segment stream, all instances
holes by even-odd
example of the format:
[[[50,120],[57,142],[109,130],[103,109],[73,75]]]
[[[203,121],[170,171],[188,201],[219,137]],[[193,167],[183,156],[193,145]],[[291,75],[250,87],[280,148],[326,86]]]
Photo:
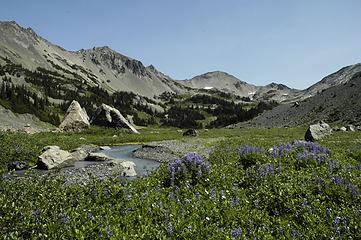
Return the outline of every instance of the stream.
[[[123,145],[119,146],[112,146],[110,150],[101,150],[96,152],[102,153],[116,160],[123,161],[130,161],[136,163],[135,170],[138,176],[143,175],[147,170],[150,171],[157,168],[160,164],[159,162],[152,160],[146,159],[142,159],[134,157],[133,156],[132,152],[142,146],[140,145]],[[71,167],[64,167],[63,170],[70,170],[82,168],[92,165],[99,164],[105,162],[95,161],[78,161]],[[27,170],[19,170],[14,173],[19,177],[24,177]],[[57,170],[51,170],[33,169],[42,174],[46,174]],[[6,173],[2,176],[7,177],[11,176]]]

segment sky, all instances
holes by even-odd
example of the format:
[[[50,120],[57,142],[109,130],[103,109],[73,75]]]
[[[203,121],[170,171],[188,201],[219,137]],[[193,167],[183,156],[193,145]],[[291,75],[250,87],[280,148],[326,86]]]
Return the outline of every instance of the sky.
[[[357,0],[205,0],[104,0],[100,1],[90,0],[12,0],[2,2],[0,9],[0,21],[14,20],[21,26],[26,28],[31,27],[40,36],[59,46],[72,51],[94,47],[107,46],[122,54],[141,61],[146,66],[152,64],[160,71],[176,80],[189,79],[197,75],[213,71],[224,71],[242,80],[255,85],[265,85],[272,82],[281,83],[293,88],[304,89],[319,81],[324,77],[346,66],[361,62],[361,1]]]

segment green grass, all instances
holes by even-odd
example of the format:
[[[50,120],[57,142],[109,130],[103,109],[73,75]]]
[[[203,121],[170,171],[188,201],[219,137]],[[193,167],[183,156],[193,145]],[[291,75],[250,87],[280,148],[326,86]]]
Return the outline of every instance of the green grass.
[[[178,139],[204,145],[213,149],[210,159],[203,159],[197,155],[189,155],[170,166],[162,165],[157,172],[130,182],[120,180],[118,176],[106,181],[96,180],[85,186],[81,186],[71,181],[71,176],[54,181],[30,173],[31,177],[23,179],[0,179],[0,236],[5,239],[187,239],[361,239],[361,167],[360,132],[350,133],[338,133],[316,144],[307,144],[293,140],[302,140],[306,128],[284,129],[224,130],[226,129],[201,130],[197,138],[185,138],[174,129],[142,129],[140,135],[99,128],[93,128],[84,133],[45,133],[34,135],[5,134],[9,149],[15,144],[20,144],[20,139],[25,137],[20,146],[30,154],[32,145],[40,146],[55,144],[69,150],[83,143],[104,145],[151,141],[165,139]]]

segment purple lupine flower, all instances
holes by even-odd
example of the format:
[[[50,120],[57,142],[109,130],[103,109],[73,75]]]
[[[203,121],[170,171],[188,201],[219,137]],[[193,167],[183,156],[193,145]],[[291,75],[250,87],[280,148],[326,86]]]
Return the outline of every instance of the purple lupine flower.
[[[266,232],[267,230],[267,229],[266,225],[262,224],[262,230]]]
[[[326,213],[330,218],[331,216],[331,208],[326,208]]]
[[[169,221],[168,228],[168,233],[171,237],[173,234],[172,223],[170,222]]]
[[[258,204],[259,202],[257,198],[255,201],[254,199],[254,204],[256,208],[258,208]]]
[[[40,210],[35,210],[37,211],[33,212],[33,215],[35,219],[35,221],[40,222],[41,220],[40,214]]]
[[[64,224],[67,224],[68,222],[67,214],[63,214],[62,216],[62,220]]]
[[[200,201],[200,193],[198,191],[196,194],[196,199],[199,204]]]
[[[242,229],[240,228],[234,228],[236,229],[232,229],[230,232],[231,238],[239,239],[241,238],[243,234],[242,233]]]
[[[217,194],[216,189],[215,187],[210,193],[211,193],[211,200],[214,201],[215,201],[216,197],[216,192]]]
[[[187,228],[187,231],[192,231],[192,228],[190,224],[189,224]]]
[[[109,225],[106,227],[107,231],[108,238],[111,238],[109,237],[113,236],[112,231],[110,225]]]

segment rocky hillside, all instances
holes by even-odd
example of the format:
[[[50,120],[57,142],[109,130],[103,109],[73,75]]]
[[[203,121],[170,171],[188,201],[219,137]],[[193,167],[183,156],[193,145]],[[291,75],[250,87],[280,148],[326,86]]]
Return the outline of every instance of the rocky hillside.
[[[34,70],[39,67],[58,72],[66,76],[70,76],[94,86],[100,86],[113,91],[129,91],[144,96],[152,98],[166,91],[176,93],[184,91],[184,87],[174,81],[169,77],[156,70],[154,66],[145,67],[140,61],[131,58],[120,54],[107,47],[102,47],[72,52],[55,45],[37,35],[31,28],[25,29],[20,26],[15,22],[0,22],[0,56],[9,60],[15,64],[21,64],[25,69]]]
[[[256,86],[240,80],[237,78],[229,74],[224,72],[217,71],[215,72],[209,72],[195,77],[189,80],[179,81],[181,83],[185,85],[193,88],[202,89],[217,89],[221,91],[243,97],[248,97],[253,100],[273,100],[281,102],[296,98],[301,92],[300,90],[292,89],[285,85],[281,84],[272,83],[265,86]]]
[[[343,83],[323,90],[319,93],[302,101],[288,104],[284,104],[264,113],[248,122],[231,125],[230,128],[249,127],[277,127],[294,126],[313,123],[320,120],[337,124],[350,123],[360,127],[361,123],[361,72],[359,72],[350,77],[348,81],[343,81]]]
[[[318,93],[323,91],[323,90],[328,88],[346,83],[354,76],[354,74],[361,72],[361,63],[357,64],[356,64],[344,67],[336,72],[329,75],[325,77],[320,81],[306,89],[302,91],[302,98],[304,99],[309,97],[314,96]]]

